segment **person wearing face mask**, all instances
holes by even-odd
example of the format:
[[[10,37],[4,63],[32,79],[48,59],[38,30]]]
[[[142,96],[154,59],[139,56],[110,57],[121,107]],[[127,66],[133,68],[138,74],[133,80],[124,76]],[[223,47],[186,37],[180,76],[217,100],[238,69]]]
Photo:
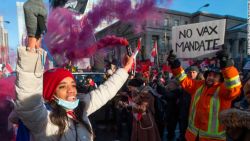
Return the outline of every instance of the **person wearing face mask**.
[[[195,80],[188,78],[181,66],[180,62],[173,53],[173,51],[171,51],[168,57],[168,62],[171,67],[173,74],[180,83],[183,89],[188,92],[191,96],[191,103],[190,110],[188,127],[185,136],[187,141],[226,141],[226,136],[225,131],[223,127],[219,122],[219,113],[224,110],[230,108],[232,100],[234,100],[240,93],[241,87],[241,83],[237,69],[233,65],[232,61],[225,50],[217,52],[216,57],[219,61],[221,71],[221,75],[216,69],[211,69],[204,73],[205,80]],[[222,75],[225,81],[221,82],[222,78],[221,77]]]
[[[128,72],[133,63],[133,56],[127,58],[126,63],[123,68],[118,69],[110,78],[96,89],[92,91],[87,95],[77,95],[76,84],[74,77],[70,71],[60,68],[55,68],[44,72],[43,68],[42,55],[38,53],[26,51],[25,47],[20,47],[18,50],[17,69],[16,90],[15,111],[18,117],[28,129],[34,141],[75,141],[93,141],[93,132],[89,121],[88,116],[100,108],[109,100],[114,97],[117,92],[127,80],[128,76]]]

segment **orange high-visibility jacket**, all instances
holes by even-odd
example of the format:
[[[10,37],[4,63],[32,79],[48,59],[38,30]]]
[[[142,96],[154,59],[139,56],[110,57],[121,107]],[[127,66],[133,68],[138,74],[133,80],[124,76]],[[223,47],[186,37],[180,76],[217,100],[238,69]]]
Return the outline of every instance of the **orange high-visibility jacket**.
[[[182,67],[177,68],[172,70],[173,74],[179,81],[183,89],[187,91],[191,95],[192,99],[190,108],[189,119],[189,123],[188,128],[186,132],[186,137],[187,141],[195,141],[196,137],[199,136],[199,141],[225,141],[226,139],[225,131],[222,126],[219,122],[218,116],[220,111],[230,108],[232,100],[236,98],[240,94],[241,88],[241,84],[237,69],[233,67],[228,67],[222,70],[222,72],[224,79],[224,83],[219,83],[215,84],[211,87],[207,87],[204,80],[201,81],[197,80],[193,80],[187,77]]]

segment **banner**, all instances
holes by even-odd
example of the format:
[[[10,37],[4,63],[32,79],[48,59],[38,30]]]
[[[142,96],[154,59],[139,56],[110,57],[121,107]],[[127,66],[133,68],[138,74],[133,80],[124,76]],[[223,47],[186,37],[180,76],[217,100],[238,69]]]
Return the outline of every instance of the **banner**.
[[[227,20],[223,19],[221,20],[217,20],[198,23],[178,26],[173,27],[172,32],[172,48],[174,52],[175,53],[176,53],[178,58],[191,58],[204,57],[216,52],[217,52],[224,43],[226,21]]]

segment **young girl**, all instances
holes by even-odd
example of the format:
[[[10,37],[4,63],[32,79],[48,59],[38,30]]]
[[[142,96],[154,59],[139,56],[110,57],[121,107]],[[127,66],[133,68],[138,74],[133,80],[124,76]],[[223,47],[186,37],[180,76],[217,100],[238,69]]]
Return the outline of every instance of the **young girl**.
[[[76,84],[73,76],[69,71],[60,68],[56,68],[43,73],[42,56],[41,54],[34,52],[30,52],[25,49],[25,47],[20,47],[18,50],[17,71],[16,90],[17,98],[15,102],[15,111],[20,119],[29,130],[34,141],[93,141],[93,132],[89,121],[88,116],[103,106],[108,100],[112,99],[128,78],[128,71],[131,67],[133,63],[133,56],[128,58],[124,67],[117,70],[105,83],[101,85],[95,90],[91,91],[89,95],[82,95],[78,97],[76,88]]]

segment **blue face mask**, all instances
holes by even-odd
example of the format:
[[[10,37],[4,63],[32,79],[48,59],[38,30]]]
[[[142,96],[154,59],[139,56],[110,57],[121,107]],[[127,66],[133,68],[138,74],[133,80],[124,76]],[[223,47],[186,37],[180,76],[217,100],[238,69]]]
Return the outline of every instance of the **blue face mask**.
[[[55,97],[57,99],[55,100],[57,104],[63,107],[64,109],[69,110],[73,110],[77,107],[79,103],[79,99],[75,100],[74,102],[70,102],[59,98]]]

